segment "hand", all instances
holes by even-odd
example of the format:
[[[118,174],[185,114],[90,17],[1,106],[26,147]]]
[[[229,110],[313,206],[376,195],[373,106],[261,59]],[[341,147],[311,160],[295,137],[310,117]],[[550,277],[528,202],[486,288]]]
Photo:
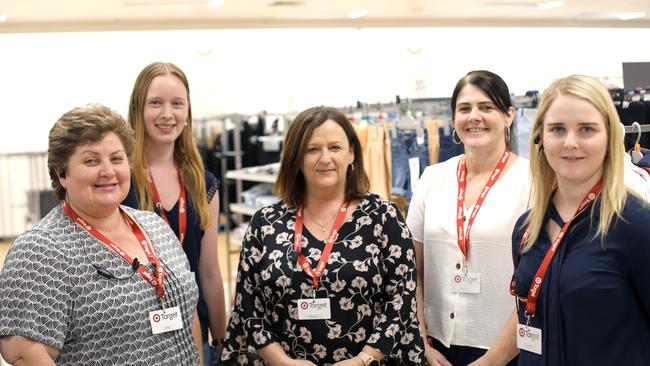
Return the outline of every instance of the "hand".
[[[453,366],[441,353],[426,343],[425,348],[426,358],[428,366]]]
[[[356,357],[355,357],[348,359],[337,362],[331,365],[334,366],[364,366],[363,362],[360,358]]]

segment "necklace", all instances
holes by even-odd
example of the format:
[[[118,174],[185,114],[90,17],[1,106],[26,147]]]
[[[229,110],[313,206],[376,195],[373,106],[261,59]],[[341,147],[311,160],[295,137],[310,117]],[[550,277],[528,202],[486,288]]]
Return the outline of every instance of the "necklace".
[[[316,224],[320,227],[323,234],[325,234],[327,226],[332,222],[338,213],[338,209],[335,213],[326,223],[322,225],[315,220],[314,220],[313,216],[314,216],[310,211],[306,209],[306,210],[309,214],[310,217],[309,218],[312,222]]]

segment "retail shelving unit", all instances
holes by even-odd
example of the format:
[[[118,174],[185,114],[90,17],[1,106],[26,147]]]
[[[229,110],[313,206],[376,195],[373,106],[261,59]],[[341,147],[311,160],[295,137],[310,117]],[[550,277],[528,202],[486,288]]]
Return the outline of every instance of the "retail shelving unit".
[[[275,183],[276,178],[276,174],[265,173],[274,166],[280,165],[277,163],[228,171],[224,174],[225,179],[237,181],[237,186],[241,186],[241,182],[245,181],[265,183]],[[255,207],[247,205],[241,202],[241,190],[238,190],[237,199],[238,202],[228,202],[228,195],[224,194],[224,210],[230,219],[230,213],[247,216],[251,216],[259,209]],[[226,236],[227,251],[231,255],[239,253],[241,243],[231,239],[231,229],[226,225],[224,232]],[[230,260],[227,263],[228,277],[228,281],[229,287],[231,282],[229,278],[233,275]]]

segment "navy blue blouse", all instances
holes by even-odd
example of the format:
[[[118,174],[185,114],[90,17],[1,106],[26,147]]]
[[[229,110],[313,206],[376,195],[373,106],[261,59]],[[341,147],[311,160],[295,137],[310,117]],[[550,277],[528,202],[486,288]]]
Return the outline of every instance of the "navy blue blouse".
[[[195,207],[188,197],[186,235],[184,240],[183,249],[188,258],[191,270],[194,274],[197,285],[199,289],[199,297],[197,309],[204,343],[208,341],[208,331],[209,327],[208,308],[203,296],[198,267],[201,251],[201,242],[204,232],[200,227],[199,217]],[[207,194],[207,199],[210,203],[218,191],[219,187],[219,181],[213,174],[206,170],[205,173],[205,179]],[[179,234],[178,217],[178,201],[172,209],[165,212],[171,227],[178,238]],[[129,192],[122,204],[135,208],[139,208],[139,205],[132,180]]]
[[[628,195],[622,214],[622,219],[614,219],[604,239],[593,237],[598,225],[600,200],[595,201],[595,210],[591,219],[591,205],[576,218],[562,241],[545,277],[537,304],[537,312],[531,320],[531,325],[542,329],[542,355],[520,350],[519,365],[569,366],[582,365],[650,365],[650,208],[634,196]],[[519,258],[519,247],[525,227],[523,223],[527,213],[519,218],[513,233],[513,257],[516,265],[515,274],[515,288],[519,296],[526,297],[533,278],[551,244],[551,240],[544,229],[532,248]],[[564,224],[552,203],[544,221],[544,227],[551,218],[560,225]],[[525,304],[518,301],[519,322],[525,324]]]

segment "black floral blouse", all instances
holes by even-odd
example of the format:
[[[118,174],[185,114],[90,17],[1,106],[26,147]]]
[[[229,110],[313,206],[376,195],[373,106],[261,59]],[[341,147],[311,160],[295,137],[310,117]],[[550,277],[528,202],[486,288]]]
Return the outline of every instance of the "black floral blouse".
[[[318,298],[329,297],[331,306],[331,320],[297,320],[297,299],[313,297],[312,279],[302,271],[293,251],[296,210],[280,203],[260,209],[253,217],[244,239],[240,259],[235,307],[232,313],[222,354],[221,365],[263,365],[262,359],[255,355],[255,350],[277,341],[290,357],[309,360],[319,365],[327,365],[357,356],[365,344],[376,348],[391,359],[390,364],[420,365],[424,363],[423,343],[416,314],[416,259],[410,233],[401,214],[395,205],[373,194],[367,194],[342,226],[317,290]],[[311,265],[315,267],[326,243],[317,239],[304,227],[302,245],[304,253]]]

